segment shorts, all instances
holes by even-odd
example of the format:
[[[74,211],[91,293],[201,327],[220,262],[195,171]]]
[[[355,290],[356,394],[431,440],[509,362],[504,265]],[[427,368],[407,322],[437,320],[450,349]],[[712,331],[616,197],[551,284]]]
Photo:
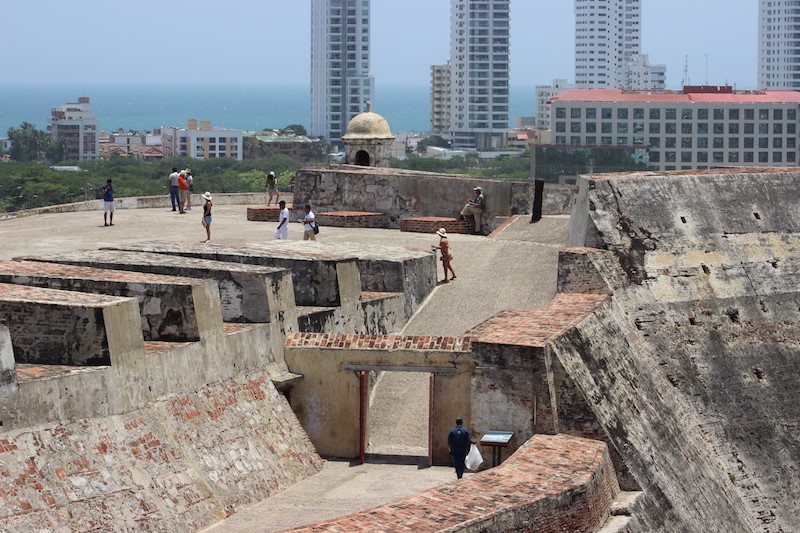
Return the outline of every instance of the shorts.
[[[271,194],[279,193],[277,187],[267,187],[267,192]]]
[[[208,226],[210,225],[212,221],[212,216],[210,215],[206,215],[208,216],[203,216],[202,221],[203,225]]]
[[[112,201],[104,201],[104,213],[113,213],[115,210],[115,203],[112,199]]]

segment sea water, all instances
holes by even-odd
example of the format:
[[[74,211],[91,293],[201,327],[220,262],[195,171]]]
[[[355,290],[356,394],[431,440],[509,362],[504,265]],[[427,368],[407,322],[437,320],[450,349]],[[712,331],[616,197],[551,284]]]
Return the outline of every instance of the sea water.
[[[214,127],[253,131],[282,128],[291,124],[300,124],[310,129],[310,88],[303,85],[196,85],[189,83],[182,85],[0,85],[0,137],[5,137],[9,128],[28,122],[43,130],[48,126],[52,109],[66,103],[75,103],[82,95],[90,98],[89,106],[99,122],[101,130],[149,131],[162,126],[184,127],[187,119],[209,120]],[[430,91],[428,86],[377,86],[372,110],[386,118],[394,132],[427,132],[430,128]],[[535,98],[533,88],[511,87],[510,127],[517,116],[535,115]]]

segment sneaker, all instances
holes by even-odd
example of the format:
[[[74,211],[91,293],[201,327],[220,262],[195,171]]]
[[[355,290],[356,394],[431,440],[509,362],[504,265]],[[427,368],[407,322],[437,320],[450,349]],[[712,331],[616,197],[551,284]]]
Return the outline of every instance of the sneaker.
[[[106,223],[104,223],[104,226],[106,227],[109,225]]]

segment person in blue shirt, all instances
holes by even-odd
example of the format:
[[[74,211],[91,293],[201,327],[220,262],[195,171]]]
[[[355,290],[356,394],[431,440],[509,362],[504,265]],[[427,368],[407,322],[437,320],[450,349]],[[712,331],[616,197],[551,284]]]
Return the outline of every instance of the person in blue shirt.
[[[451,429],[448,435],[448,445],[453,458],[456,474],[458,479],[462,478],[465,468],[465,460],[469,452],[472,441],[469,431],[463,427],[463,418],[457,418],[455,427]]]
[[[106,184],[101,187],[101,193],[104,203],[104,226],[113,226],[113,217],[115,205],[114,198],[116,191],[111,179],[107,179]]]

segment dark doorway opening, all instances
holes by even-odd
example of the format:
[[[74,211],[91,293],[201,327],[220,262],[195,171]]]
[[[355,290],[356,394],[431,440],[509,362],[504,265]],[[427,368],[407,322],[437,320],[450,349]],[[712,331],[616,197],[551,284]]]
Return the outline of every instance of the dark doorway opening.
[[[363,150],[359,150],[355,155],[355,164],[359,166],[370,166],[370,158],[369,153]]]

